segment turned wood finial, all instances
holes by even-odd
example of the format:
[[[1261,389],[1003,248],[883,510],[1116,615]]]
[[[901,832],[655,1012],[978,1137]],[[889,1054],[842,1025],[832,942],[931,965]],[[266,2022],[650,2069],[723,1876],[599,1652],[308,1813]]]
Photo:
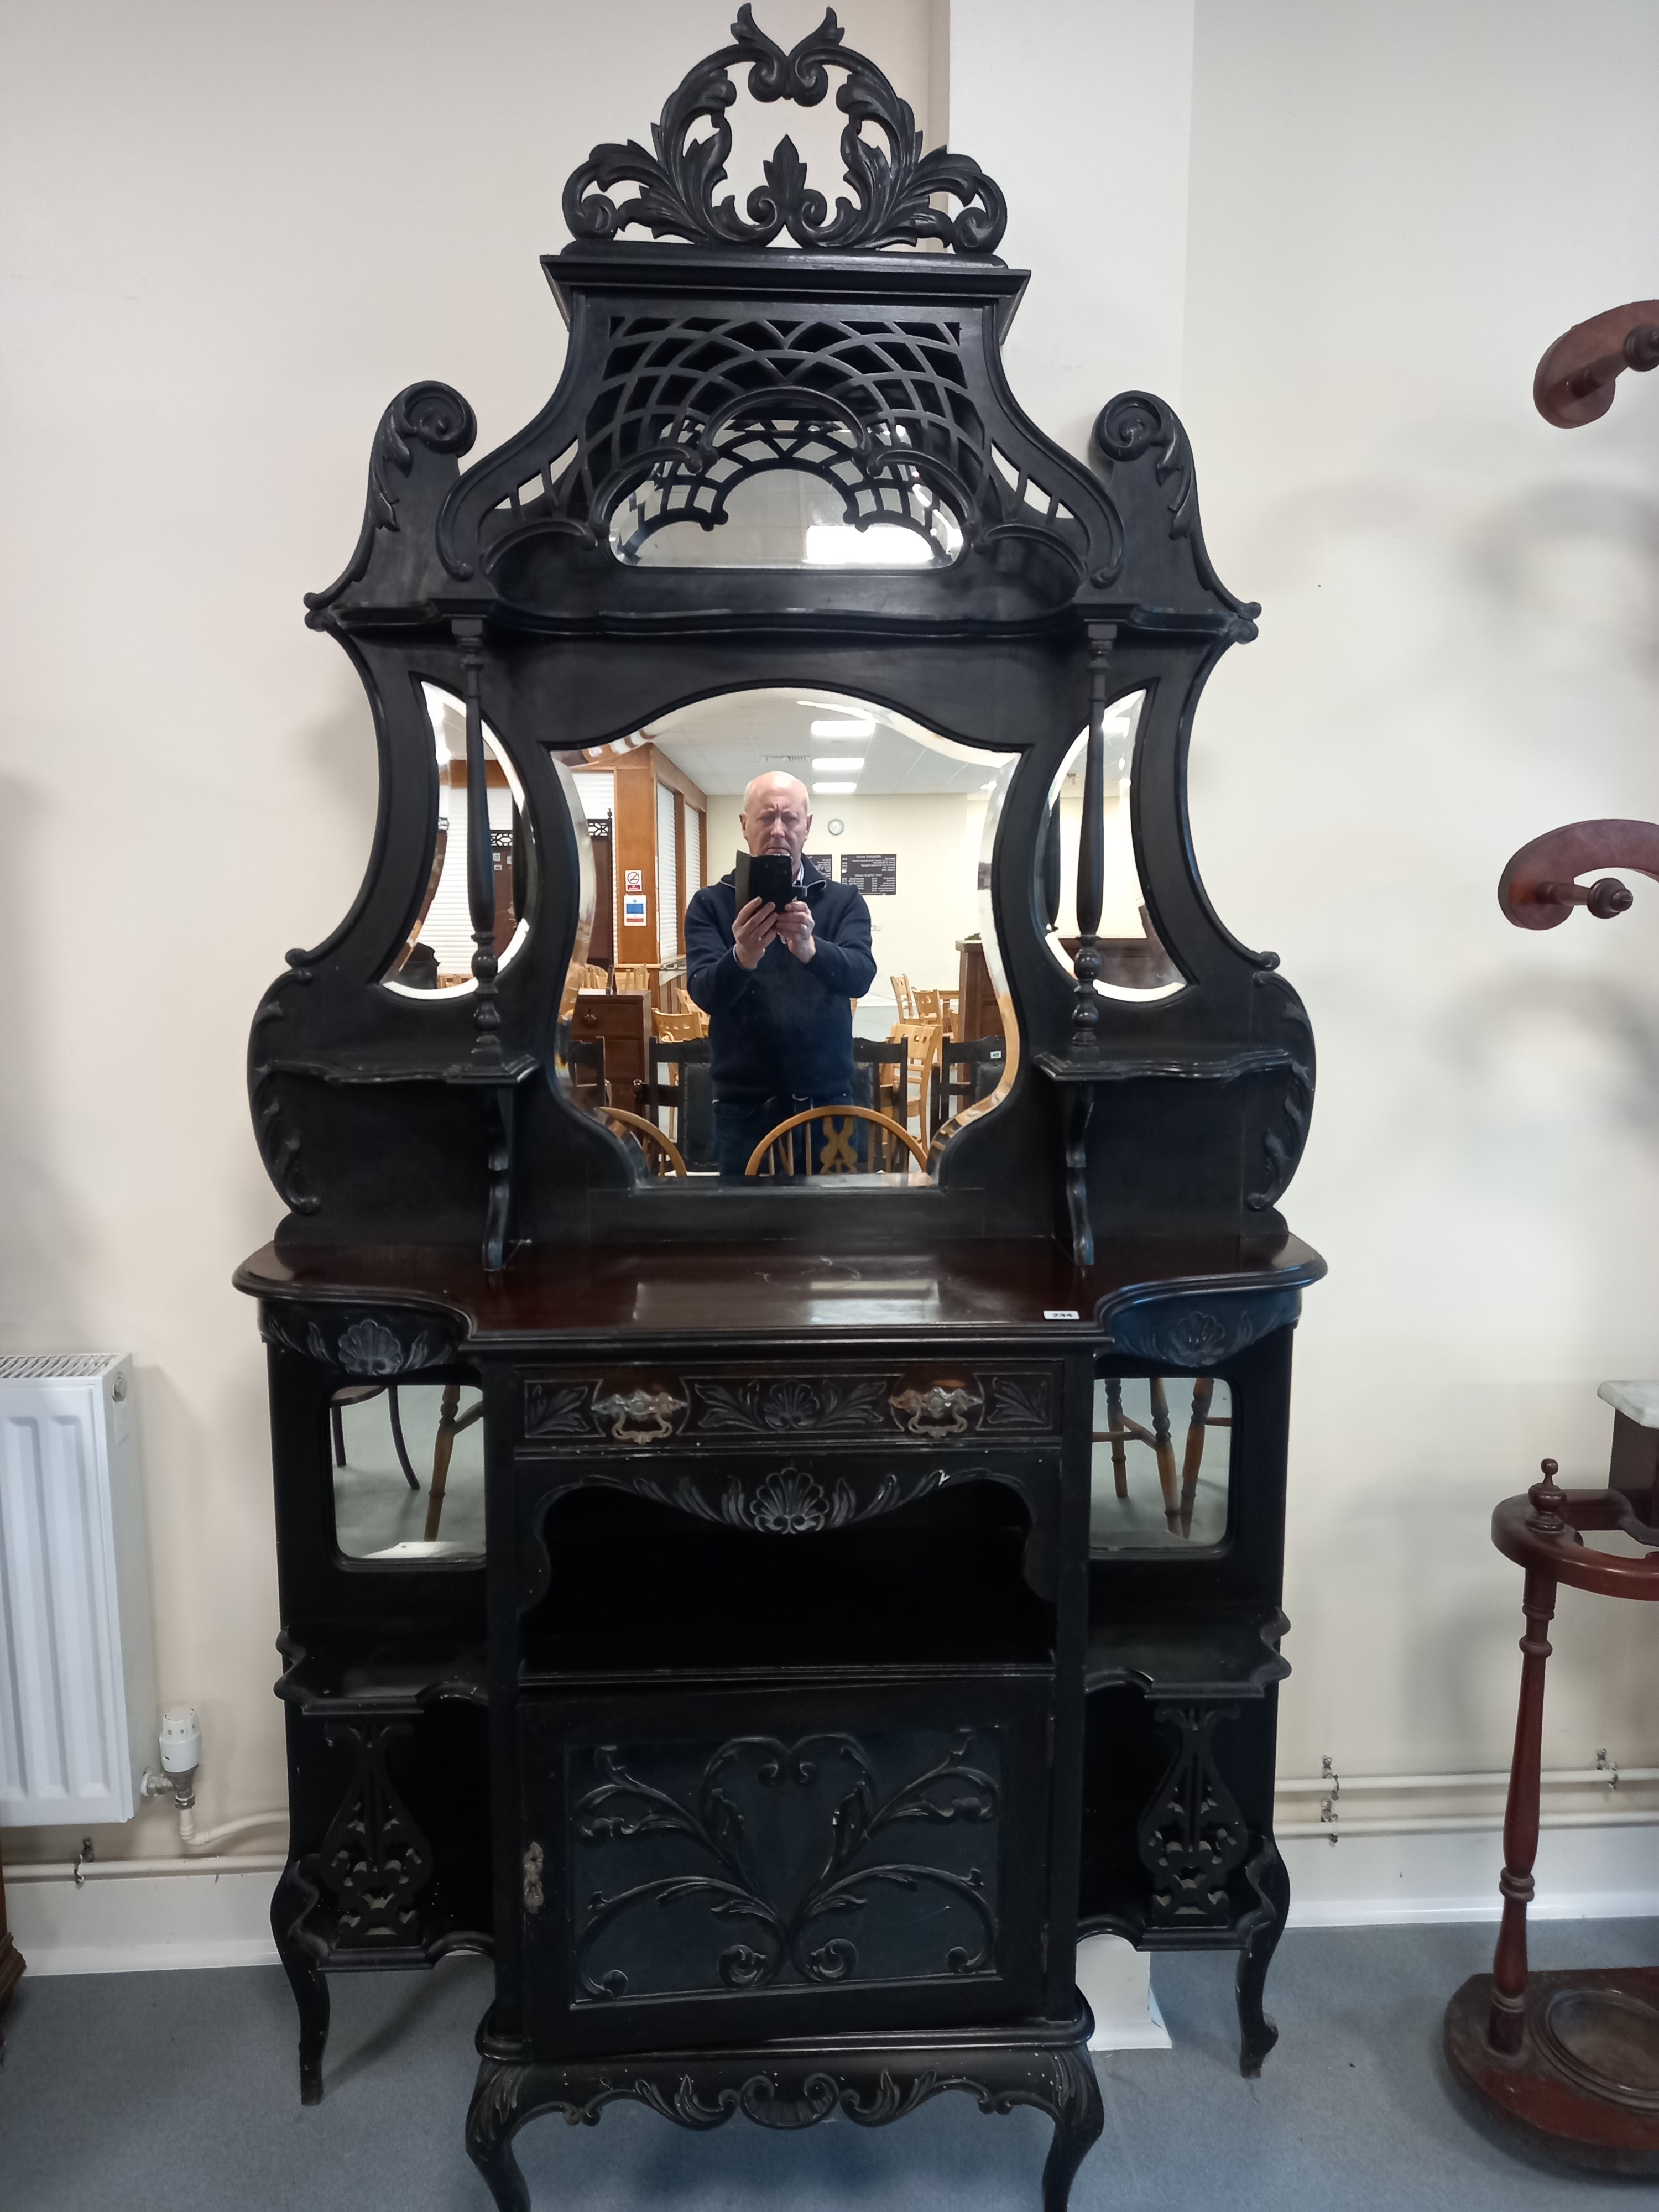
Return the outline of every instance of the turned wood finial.
[[[1553,1459],[1546,1458],[1540,1462],[1544,1480],[1531,1486],[1528,1493],[1532,1510],[1528,1518],[1529,1526],[1542,1533],[1558,1533],[1565,1530],[1567,1525],[1559,1509],[1565,1503],[1565,1494],[1555,1483],[1559,1464]]]

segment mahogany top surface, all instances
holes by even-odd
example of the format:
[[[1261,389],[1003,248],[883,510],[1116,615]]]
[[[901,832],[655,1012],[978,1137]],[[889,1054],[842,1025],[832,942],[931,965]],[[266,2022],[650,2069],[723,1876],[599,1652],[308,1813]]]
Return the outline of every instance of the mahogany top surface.
[[[430,1246],[298,1249],[283,1255],[267,1244],[237,1269],[235,1287],[258,1297],[362,1301],[364,1297],[441,1307],[460,1316],[474,1341],[534,1336],[612,1340],[635,1334],[782,1339],[818,1332],[1031,1333],[1050,1341],[1101,1333],[1106,1310],[1136,1298],[1185,1293],[1282,1290],[1304,1286],[1324,1275],[1324,1261],[1302,1241],[1281,1231],[1274,1236],[1108,1243],[1094,1267],[1078,1270],[1057,1243],[971,1242],[939,1247],[924,1255],[832,1253],[768,1243],[544,1248],[517,1254],[500,1274],[486,1274],[475,1249]],[[1047,1315],[1073,1310],[1078,1322],[1052,1322]]]

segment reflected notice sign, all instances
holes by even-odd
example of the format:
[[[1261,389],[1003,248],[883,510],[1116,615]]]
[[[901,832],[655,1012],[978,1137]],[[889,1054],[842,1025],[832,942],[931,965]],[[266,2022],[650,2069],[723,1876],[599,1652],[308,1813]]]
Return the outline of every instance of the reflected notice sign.
[[[896,896],[897,857],[896,854],[842,854],[840,882],[858,890],[865,897]]]

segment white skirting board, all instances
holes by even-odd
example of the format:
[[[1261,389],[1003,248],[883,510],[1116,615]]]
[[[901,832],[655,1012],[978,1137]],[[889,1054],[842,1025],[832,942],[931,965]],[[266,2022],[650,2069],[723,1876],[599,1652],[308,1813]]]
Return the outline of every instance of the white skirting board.
[[[1498,1884],[1503,1862],[1502,1832],[1485,1831],[1351,1835],[1332,1843],[1323,1837],[1287,1838],[1280,1844],[1291,1883],[1291,1929],[1497,1920],[1502,1909]],[[1651,1825],[1545,1829],[1534,1870],[1538,1891],[1529,1911],[1539,1918],[1600,1918],[1659,1917],[1659,1830]]]
[[[17,1866],[7,1870],[6,1902],[9,1928],[30,1976],[114,1972],[275,1964],[277,1956],[270,1926],[270,1906],[278,1875],[267,1866],[246,1871],[201,1868],[174,1875],[125,1877],[106,1872],[77,1887],[69,1875],[33,1881]]]
[[[66,1875],[38,1881],[21,1865],[9,1869],[6,1893],[9,1924],[32,1976],[275,1963],[268,1915],[276,1872],[268,1861],[242,1869],[223,1860],[176,1874],[124,1877],[105,1869],[78,1889]],[[1337,1927],[1496,1919],[1502,1837],[1490,1832],[1349,1836],[1333,1845],[1322,1838],[1289,1838],[1283,1847],[1292,1884],[1291,1928]],[[1539,1846],[1535,1913],[1540,1917],[1659,1917],[1659,1836],[1651,1826],[1547,1830]],[[1168,2042],[1146,1980],[1147,1959],[1111,1939],[1094,1939],[1080,1954],[1079,1978],[1101,2022],[1099,2048],[1158,2047]]]

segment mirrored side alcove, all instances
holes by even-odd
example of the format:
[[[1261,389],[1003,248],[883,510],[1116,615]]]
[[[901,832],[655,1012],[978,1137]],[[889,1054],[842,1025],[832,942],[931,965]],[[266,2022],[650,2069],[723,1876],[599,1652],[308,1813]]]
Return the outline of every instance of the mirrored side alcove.
[[[1231,1502],[1232,1399],[1230,1383],[1209,1375],[1111,1376],[1097,1378],[1095,1385],[1089,1544],[1095,1555],[1148,1551],[1180,1554],[1214,1550],[1226,1537]]]
[[[558,1078],[568,1097],[623,1139],[641,1177],[720,1188],[714,1112],[720,1024],[748,1018],[720,1006],[708,973],[724,943],[708,929],[707,893],[750,863],[744,795],[760,780],[790,779],[805,795],[789,800],[808,904],[823,911],[816,879],[855,891],[867,916],[873,977],[848,1005],[792,968],[782,944],[766,951],[759,973],[818,1037],[851,1024],[851,1098],[781,1135],[744,1169],[750,1185],[830,1179],[898,1186],[928,1179],[944,1147],[965,1121],[995,1109],[1015,1074],[1018,1043],[992,913],[990,867],[1002,800],[1021,756],[944,738],[889,705],[819,688],[767,686],[729,690],[655,716],[627,738],[555,756],[568,778],[579,853],[593,884],[593,914],[569,966],[560,1008]],[[799,1095],[804,1078],[781,1060],[775,1074],[780,1127],[811,1103]]]
[[[417,915],[384,981],[394,991],[419,999],[476,990],[471,963],[477,948],[469,903],[468,873],[469,798],[465,703],[460,698],[428,681],[420,690],[432,729],[439,793],[439,810],[429,868]],[[504,747],[487,723],[483,729],[495,907],[494,951],[501,970],[520,953],[528,934],[534,872],[534,846],[520,781]]]
[[[1132,802],[1139,753],[1137,740],[1148,694],[1139,690],[1110,703],[1102,719],[1103,746],[1100,815],[1103,900],[1099,924],[1100,967],[1094,988],[1101,996],[1133,1003],[1154,1001],[1178,993],[1187,980],[1163,945],[1151,920],[1133,840]],[[1080,731],[1053,776],[1037,864],[1040,909],[1046,921],[1048,953],[1067,976],[1074,975],[1073,958],[1079,941],[1077,907],[1079,854],[1084,825],[1085,760],[1089,732]]]
[[[334,1391],[328,1411],[336,1547],[343,1557],[384,1565],[477,1565],[485,1555],[482,1391],[471,1381],[403,1381],[389,1378],[347,1382]]]

